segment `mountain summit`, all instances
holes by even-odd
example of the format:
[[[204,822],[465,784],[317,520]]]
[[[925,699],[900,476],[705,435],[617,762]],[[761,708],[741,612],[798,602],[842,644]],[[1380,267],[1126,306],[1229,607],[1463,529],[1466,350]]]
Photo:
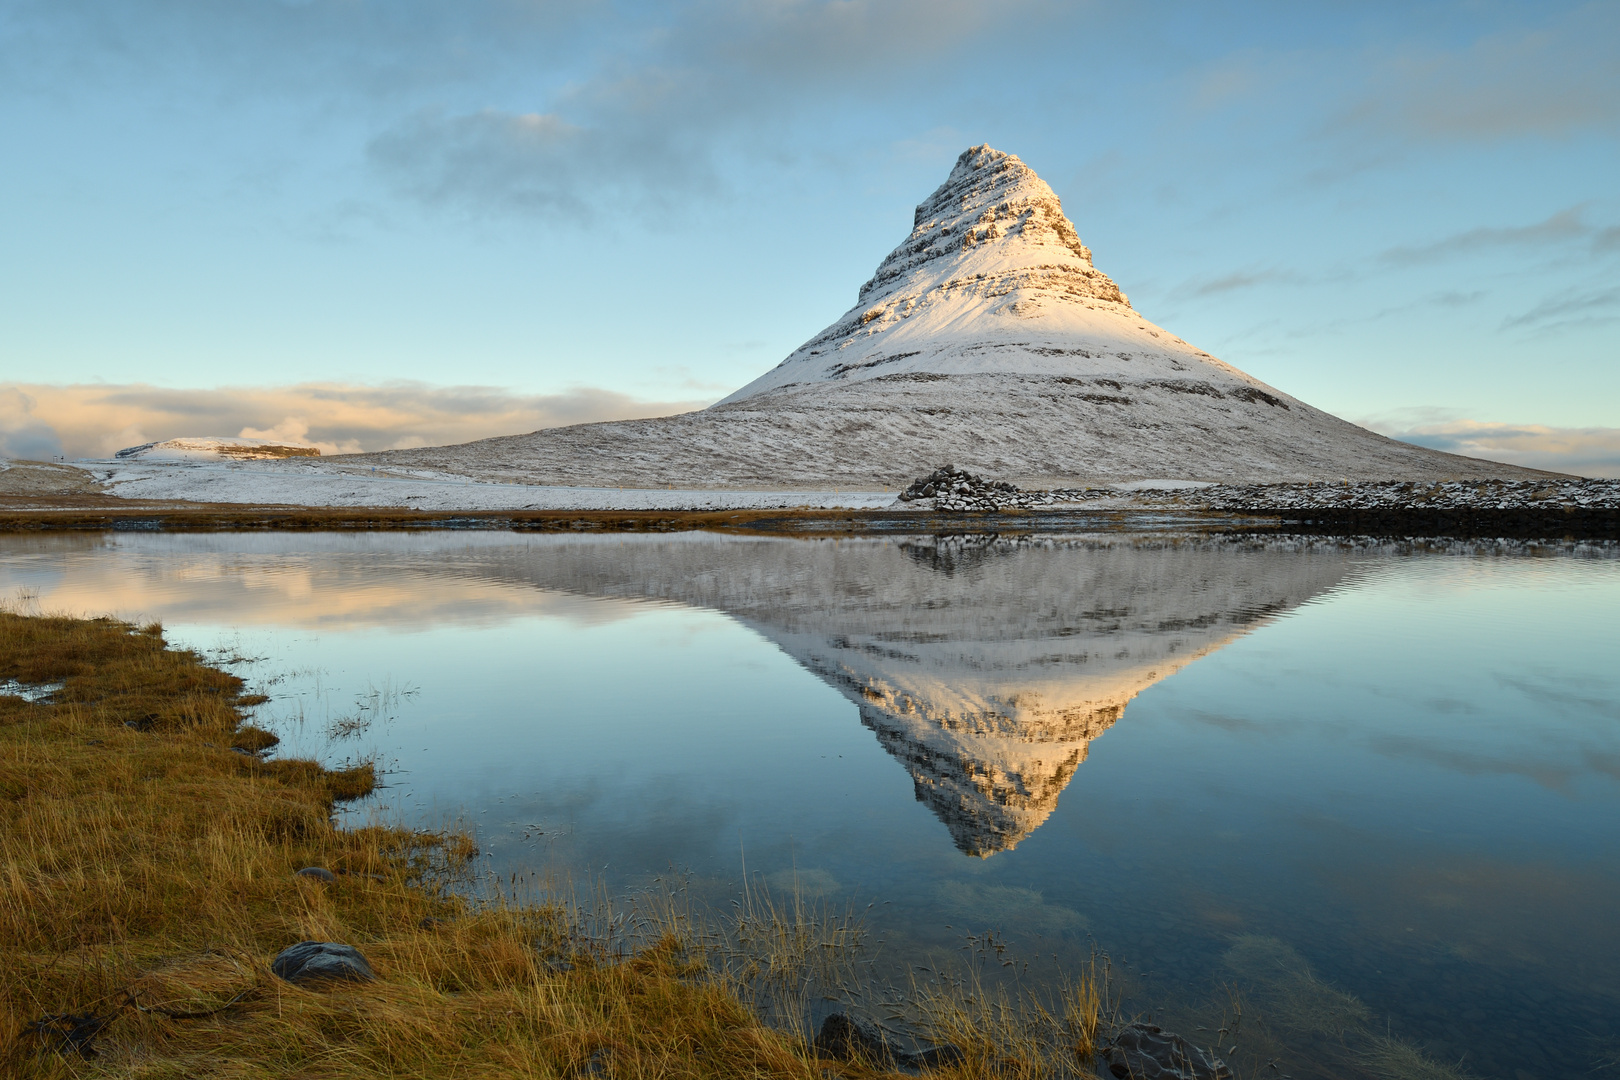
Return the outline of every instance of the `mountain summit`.
[[[593,486],[780,489],[832,486],[897,489],[942,460],[1031,487],[1067,487],[1147,478],[1252,483],[1312,480],[1426,480],[1546,476],[1523,468],[1451,455],[1391,440],[1320,411],[1211,356],[1145,319],[1093,260],[1051,188],[1018,158],[982,145],[963,152],[942,185],[917,207],[912,231],[860,289],[856,306],[768,372],[706,410],[671,417],[571,426],[469,444],[371,455],[375,460],[517,482]]]
[[[769,390],[831,381],[853,381],[919,371],[943,374],[1014,373],[1063,376],[1075,366],[1073,360],[1125,355],[1167,375],[1213,359],[1141,318],[1115,283],[1098,269],[1051,188],[1017,157],[981,144],[962,153],[946,182],[916,209],[912,234],[883,261],[872,278],[862,286],[856,306],[771,371],[720,402],[737,402]]]

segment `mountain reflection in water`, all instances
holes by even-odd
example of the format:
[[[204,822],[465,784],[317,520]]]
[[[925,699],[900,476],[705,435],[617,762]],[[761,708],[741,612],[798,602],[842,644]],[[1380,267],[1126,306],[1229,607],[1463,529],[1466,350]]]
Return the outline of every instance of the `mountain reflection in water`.
[[[1095,739],[1119,720],[1135,695],[1279,612],[1285,612],[1337,585],[1347,573],[1348,556],[1328,549],[1303,558],[1296,544],[1235,544],[1229,541],[996,537],[985,535],[815,543],[685,538],[614,545],[568,538],[541,541],[542,552],[492,551],[458,565],[458,573],[592,596],[659,600],[720,610],[754,629],[854,703],[863,722],[912,776],[917,799],[934,811],[962,852],[983,858],[1013,848],[1047,819]]]
[[[1170,537],[956,536],[805,541],[690,534],[656,537],[538,536],[482,533],[421,547],[412,537],[172,536],[143,538],[138,549],[148,580],[131,579],[128,563],[102,574],[82,565],[51,603],[65,609],[151,611],[155,600],[172,620],[227,618],[324,628],[413,625],[508,617],[541,606],[587,620],[609,616],[567,598],[671,603],[720,611],[759,633],[856,705],[861,721],[911,776],[917,798],[943,822],[960,852],[983,858],[1013,848],[1047,819],[1096,738],[1118,721],[1135,695],[1277,614],[1287,612],[1343,581],[1354,555],[1344,546]],[[42,540],[41,553],[122,545],[115,538],[63,536]]]
[[[1612,544],[1118,535],[815,540],[707,535],[547,535],[485,532],[343,534],[11,534],[0,537],[0,598],[56,611],[162,620],[172,643],[201,649],[273,696],[258,717],[284,737],[282,754],[376,758],[390,785],[363,813],[472,827],[496,878],[542,869],[632,894],[674,871],[700,902],[725,904],[744,870],[830,903],[862,903],[901,985],[914,962],[944,972],[965,942],[993,931],[1052,971],[1077,969],[1097,946],[1112,956],[1130,1002],[1173,1030],[1217,1029],[1232,993],[1242,992],[1278,1042],[1245,1028],[1244,1070],[1308,1077],[1387,1075],[1356,1055],[1394,1040],[1491,1077],[1587,1075],[1618,1056],[1620,808],[1619,546]],[[1351,1040],[1340,1021],[1363,1006],[1368,1018]]]

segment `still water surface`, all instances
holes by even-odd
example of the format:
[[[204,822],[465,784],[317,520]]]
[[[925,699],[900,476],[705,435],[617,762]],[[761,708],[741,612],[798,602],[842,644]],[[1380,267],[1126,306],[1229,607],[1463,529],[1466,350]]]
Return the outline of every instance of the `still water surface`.
[[[951,963],[968,935],[997,930],[1039,979],[1102,948],[1123,975],[1129,1006],[1190,1033],[1219,1019],[1235,989],[1255,1018],[1235,1059],[1272,1076],[1419,1076],[1411,1047],[1477,1075],[1519,1078],[1620,1072],[1620,558],[1615,547],[1254,541],[1165,536],[825,540],[446,533],[411,535],[168,534],[0,538],[0,593],[52,610],[162,619],[170,640],[216,655],[274,698],[258,719],[284,736],[284,751],[338,759],[373,754],[391,771],[377,808],[430,824],[459,814],[476,829],[493,871],[546,870],[628,891],[677,869],[697,893],[723,899],[747,870],[780,887],[863,907],[895,971]]]

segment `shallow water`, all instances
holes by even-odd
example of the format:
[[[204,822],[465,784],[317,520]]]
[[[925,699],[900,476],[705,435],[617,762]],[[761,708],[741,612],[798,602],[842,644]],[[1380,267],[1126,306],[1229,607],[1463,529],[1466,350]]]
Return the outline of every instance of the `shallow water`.
[[[1394,545],[1159,536],[825,540],[449,533],[16,536],[0,537],[0,594],[46,609],[163,620],[170,640],[210,652],[274,698],[258,715],[296,751],[336,760],[375,753],[391,773],[373,808],[427,822],[460,813],[477,831],[494,873],[543,868],[624,891],[679,870],[698,894],[723,898],[747,869],[779,888],[864,907],[891,971],[948,965],[971,934],[999,930],[1034,984],[1101,948],[1123,978],[1129,1005],[1201,1040],[1236,991],[1247,1007],[1234,1062],[1269,1076],[1420,1076],[1414,1049],[1483,1077],[1582,1075],[1620,1058],[1620,564],[1615,548],[1476,544]]]

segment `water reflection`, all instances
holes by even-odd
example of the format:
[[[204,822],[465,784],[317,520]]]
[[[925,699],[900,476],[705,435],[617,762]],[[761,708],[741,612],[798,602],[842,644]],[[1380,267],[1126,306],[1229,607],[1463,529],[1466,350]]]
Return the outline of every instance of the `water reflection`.
[[[1333,1056],[1350,1036],[1313,1034],[1325,1014],[1365,1044],[1388,1033],[1489,1075],[1577,1075],[1613,1059],[1620,944],[1610,913],[1620,901],[1617,634],[1620,576],[1614,548],[1243,541],[1124,536],[793,541],[697,536],[528,537],[494,534],[0,537],[0,596],[28,586],[44,608],[162,618],[176,641],[208,648],[223,639],[265,662],[234,667],[270,691],[291,752],[379,753],[391,776],[383,800],[415,821],[464,810],[497,873],[548,864],[627,890],[678,864],[719,904],[736,884],[742,856],[780,888],[885,902],[870,914],[894,964],[949,965],[965,929],[1007,932],[1023,953],[1082,963],[1092,937],[1113,954],[1136,1002],[1183,1031],[1210,1023],[1234,978],[1292,1048],[1280,1065],[1297,1077],[1377,1075],[1365,1061]],[[334,749],[294,720],[322,684],[344,703],[377,698],[377,685],[420,689],[396,716]],[[1283,1048],[1245,1041],[1260,1069]]]
[[[1134,696],[1279,612],[1286,612],[1342,582],[1349,567],[1347,552],[1330,548],[1302,557],[1297,545],[1156,538],[960,536],[806,542],[691,535],[660,538],[543,537],[520,543],[499,534],[471,534],[422,549],[412,538],[259,535],[224,537],[170,536],[131,540],[54,536],[42,542],[57,553],[90,554],[105,544],[122,549],[118,566],[87,560],[52,590],[52,603],[71,610],[162,610],[183,621],[229,618],[323,628],[479,621],[538,609],[587,622],[615,617],[615,607],[570,602],[570,597],[672,603],[721,611],[755,630],[854,704],[861,721],[912,778],[916,797],[943,823],[960,852],[983,858],[1011,849],[1047,820],[1096,739],[1116,723]]]
[[[457,570],[473,579],[514,581],[587,595],[671,601],[720,610],[759,632],[854,704],[862,721],[912,777],[917,799],[933,810],[962,852],[983,858],[1013,848],[1047,819],[1096,738],[1120,720],[1132,697],[1278,613],[1287,611],[1339,584],[1349,569],[1347,554],[1330,550],[1302,558],[1296,545],[1088,538],[959,536],[899,541],[794,543],[678,540],[614,545],[562,537],[533,552],[493,550]]]

